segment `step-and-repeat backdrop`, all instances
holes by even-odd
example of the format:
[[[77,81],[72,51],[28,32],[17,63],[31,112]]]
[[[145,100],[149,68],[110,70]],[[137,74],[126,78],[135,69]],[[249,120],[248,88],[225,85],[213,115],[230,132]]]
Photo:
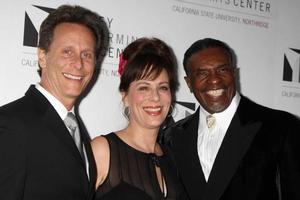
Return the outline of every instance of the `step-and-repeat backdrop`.
[[[0,37],[0,105],[4,104],[23,96],[29,85],[39,82],[39,77],[36,71],[38,67],[36,52],[37,32],[42,21],[51,9],[55,9],[62,4],[78,4],[96,11],[105,18],[110,32],[110,46],[102,67],[98,80],[88,95],[81,103],[79,109],[81,115],[92,138],[98,135],[120,129],[125,126],[126,120],[122,114],[123,107],[118,89],[119,79],[117,71],[119,53],[130,43],[140,37],[158,37],[165,41],[173,48],[179,63],[180,88],[177,95],[178,102],[173,117],[178,120],[193,112],[198,105],[193,96],[189,91],[184,81],[184,72],[181,64],[185,50],[196,40],[206,37],[212,37],[225,41],[235,50],[238,57],[239,76],[241,92],[255,101],[269,107],[285,110],[300,116],[300,21],[300,2],[296,0],[169,0],[83,0],[65,1],[61,0],[43,1],[26,0],[20,1],[2,0],[0,10],[0,22],[1,26]]]

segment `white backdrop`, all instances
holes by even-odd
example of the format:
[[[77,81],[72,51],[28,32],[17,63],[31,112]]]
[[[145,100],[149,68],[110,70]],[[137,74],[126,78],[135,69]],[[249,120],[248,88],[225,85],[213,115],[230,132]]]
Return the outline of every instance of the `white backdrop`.
[[[36,48],[24,45],[24,37],[34,38],[34,34],[30,35],[25,34],[25,16],[28,16],[27,21],[33,22],[31,28],[38,30],[41,22],[48,14],[40,7],[55,8],[62,4],[78,4],[94,10],[104,17],[109,26],[111,41],[109,52],[104,61],[99,79],[89,94],[81,103],[79,110],[89,132],[92,137],[119,129],[125,126],[126,121],[122,115],[122,104],[118,90],[119,78],[117,72],[118,56],[121,50],[130,42],[140,37],[147,36],[154,36],[162,39],[172,46],[178,60],[180,81],[181,85],[177,97],[177,101],[195,103],[197,102],[189,91],[183,79],[184,74],[182,66],[183,53],[195,41],[204,37],[212,37],[225,41],[235,50],[238,57],[238,65],[240,69],[240,80],[242,93],[257,102],[269,107],[285,110],[300,116],[300,65],[299,59],[300,39],[299,35],[300,31],[300,1],[296,0],[150,0],[106,0],[64,1],[60,0],[44,1],[25,0],[21,1],[3,0],[0,9],[0,22],[1,26],[0,39],[0,54],[1,58],[0,71],[0,105],[4,104],[23,96],[29,85],[39,81],[37,70]],[[174,116],[177,120],[195,111],[178,104]],[[289,81],[283,81],[284,61],[284,55],[289,65],[290,72],[287,76]]]

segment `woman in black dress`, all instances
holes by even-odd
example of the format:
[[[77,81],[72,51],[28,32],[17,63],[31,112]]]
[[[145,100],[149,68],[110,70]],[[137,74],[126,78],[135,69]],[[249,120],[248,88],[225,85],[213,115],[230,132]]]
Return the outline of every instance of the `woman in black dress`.
[[[92,146],[97,166],[98,175],[96,185],[96,200],[116,200],[120,199],[125,200],[145,200],[143,199],[155,200],[164,199],[169,200],[186,199],[184,191],[179,182],[176,175],[176,169],[172,161],[171,157],[167,152],[165,148],[157,143],[157,138],[160,127],[170,112],[170,108],[174,101],[175,92],[178,88],[177,69],[175,59],[171,50],[164,42],[156,38],[142,38],[135,41],[125,48],[124,52],[120,56],[119,72],[121,77],[119,88],[124,106],[124,113],[129,122],[125,129],[102,136],[96,137],[92,142]]]

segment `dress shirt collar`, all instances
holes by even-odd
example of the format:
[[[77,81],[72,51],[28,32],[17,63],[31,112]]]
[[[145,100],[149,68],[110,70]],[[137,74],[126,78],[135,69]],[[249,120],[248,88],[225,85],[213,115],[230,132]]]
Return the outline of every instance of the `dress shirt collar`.
[[[234,115],[236,111],[240,101],[241,97],[239,93],[237,91],[229,106],[223,111],[219,113],[214,113],[213,116],[215,116],[216,119],[216,123],[219,125],[222,130],[227,130]],[[199,125],[199,130],[208,129],[206,125],[206,117],[211,114],[209,113],[200,105],[199,120],[200,118]]]
[[[49,92],[38,83],[35,86],[37,90],[41,92],[50,103],[55,109],[59,115],[62,120],[64,120],[66,117],[68,112],[73,112],[74,114],[74,107],[69,111],[66,109],[64,105]]]

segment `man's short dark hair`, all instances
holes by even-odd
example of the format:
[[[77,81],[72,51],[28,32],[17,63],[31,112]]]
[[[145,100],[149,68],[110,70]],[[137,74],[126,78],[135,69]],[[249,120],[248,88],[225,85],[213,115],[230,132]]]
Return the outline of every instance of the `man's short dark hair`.
[[[210,48],[220,48],[224,49],[227,53],[230,59],[233,68],[234,67],[235,68],[237,64],[237,60],[236,55],[234,51],[229,45],[222,41],[216,39],[210,38],[204,38],[193,43],[186,51],[184,55],[183,63],[184,69],[187,75],[188,75],[187,66],[189,58],[196,53],[202,50]]]

